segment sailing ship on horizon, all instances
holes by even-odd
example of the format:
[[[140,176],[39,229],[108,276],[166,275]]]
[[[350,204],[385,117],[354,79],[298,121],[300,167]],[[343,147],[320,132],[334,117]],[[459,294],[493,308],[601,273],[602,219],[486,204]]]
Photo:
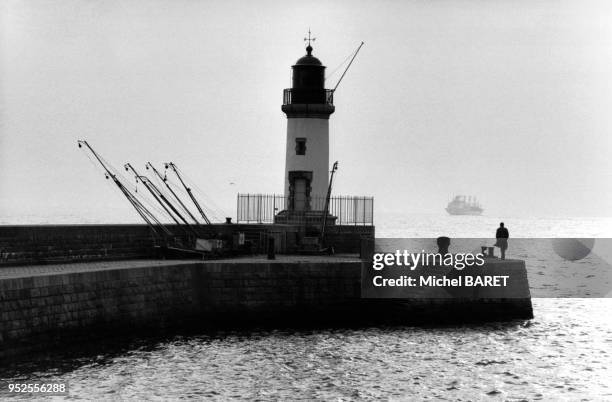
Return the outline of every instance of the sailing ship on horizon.
[[[450,215],[481,215],[483,211],[481,204],[477,200],[475,196],[456,195],[452,201],[447,205],[446,210]]]

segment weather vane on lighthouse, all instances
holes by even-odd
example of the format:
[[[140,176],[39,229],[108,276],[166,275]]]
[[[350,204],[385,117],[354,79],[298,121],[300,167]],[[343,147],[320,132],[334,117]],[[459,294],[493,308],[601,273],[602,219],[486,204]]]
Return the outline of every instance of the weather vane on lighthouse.
[[[311,39],[311,32],[309,27],[308,35],[307,39],[305,36],[304,41],[306,42],[307,40],[308,44],[308,47],[312,46],[311,45],[311,41],[313,42],[317,39],[313,37]]]

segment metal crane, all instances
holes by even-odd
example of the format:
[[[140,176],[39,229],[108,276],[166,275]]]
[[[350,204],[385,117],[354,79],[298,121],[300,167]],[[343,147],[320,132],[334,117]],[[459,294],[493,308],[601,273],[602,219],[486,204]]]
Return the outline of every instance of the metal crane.
[[[193,194],[190,188],[186,185],[181,176],[176,165],[172,162],[164,164],[166,169],[171,168],[174,172],[185,189],[194,204],[204,220],[207,224],[211,224],[211,222],[204,212],[199,203]]]
[[[341,76],[336,84],[332,90],[333,94],[336,91],[342,80],[346,74],[351,65],[359,52],[361,48],[364,44],[363,40],[360,45],[358,47],[350,61]]]
[[[165,240],[173,234],[156,218],[153,213],[146,208],[124,185],[111,170],[112,169],[108,163],[104,161],[88,142],[85,140],[79,140],[77,141],[79,149],[85,147],[95,158],[104,169],[106,179],[112,179],[113,181],[137,212],[147,224],[155,235]]]

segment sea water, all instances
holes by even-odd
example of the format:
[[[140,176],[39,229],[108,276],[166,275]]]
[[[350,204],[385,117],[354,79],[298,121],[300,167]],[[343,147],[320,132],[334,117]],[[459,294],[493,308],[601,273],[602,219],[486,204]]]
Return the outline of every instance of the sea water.
[[[115,340],[113,346],[76,348],[55,354],[42,363],[39,356],[18,364],[0,366],[0,379],[25,380],[69,381],[71,399],[173,399],[181,396],[222,400],[282,399],[367,400],[380,398],[406,400],[612,400],[612,298],[541,298],[533,300],[535,319],[482,325],[416,327],[389,327],[317,330],[275,330],[184,335],[163,338]],[[492,237],[500,220],[504,220],[513,237],[612,237],[611,220],[602,218],[550,219],[499,217],[403,216],[378,222],[377,236],[388,237]]]

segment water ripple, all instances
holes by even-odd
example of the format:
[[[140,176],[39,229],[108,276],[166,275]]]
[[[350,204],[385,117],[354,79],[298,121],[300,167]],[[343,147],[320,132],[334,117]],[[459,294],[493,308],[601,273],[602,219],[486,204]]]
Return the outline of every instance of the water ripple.
[[[609,369],[612,359],[609,347],[612,340],[612,323],[608,318],[612,302],[608,299],[535,299],[536,319],[532,321],[471,327],[429,328],[406,327],[303,331],[266,331],[245,333],[231,332],[211,335],[181,336],[162,342],[143,341],[124,351],[56,361],[43,371],[36,363],[27,363],[5,370],[4,377],[62,381],[70,381],[71,400],[90,399],[137,399],[158,400],[172,397],[244,400],[260,399],[287,400],[371,400],[380,398],[401,399],[500,400],[611,399]]]

